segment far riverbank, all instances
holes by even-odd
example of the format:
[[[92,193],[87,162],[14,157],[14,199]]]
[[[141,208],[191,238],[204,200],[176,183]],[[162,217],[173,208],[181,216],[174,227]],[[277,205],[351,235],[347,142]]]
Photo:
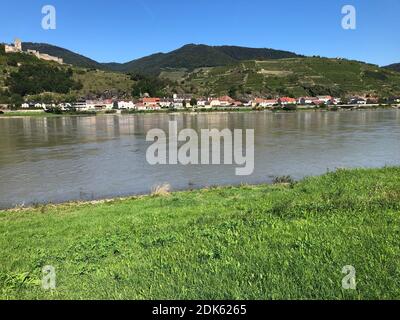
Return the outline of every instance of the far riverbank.
[[[52,113],[46,112],[43,110],[17,110],[13,111],[7,110],[0,110],[0,117],[51,117],[74,116],[86,116],[109,115],[121,115],[144,114],[163,114],[186,113],[196,113],[200,114],[207,113],[245,112],[273,112],[277,113],[284,112],[301,112],[305,111],[324,112],[345,112],[359,110],[397,109],[400,109],[400,105],[365,105],[361,106],[355,105],[348,105],[346,106],[338,106],[323,108],[303,106],[290,107],[286,108],[224,108],[202,109],[169,109],[138,111],[134,110],[130,111],[121,110],[91,111],[72,112]]]

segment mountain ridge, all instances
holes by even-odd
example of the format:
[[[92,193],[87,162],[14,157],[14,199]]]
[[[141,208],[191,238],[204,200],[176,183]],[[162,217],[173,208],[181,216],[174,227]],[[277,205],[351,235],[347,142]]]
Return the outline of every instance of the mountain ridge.
[[[58,57],[63,59],[65,63],[73,65],[84,68],[92,68],[103,69],[103,65],[96,61],[85,56],[64,48],[57,46],[45,43],[22,42],[22,48],[24,51],[31,50],[35,50],[47,54]]]
[[[305,57],[306,56],[289,51],[267,48],[255,48],[232,45],[227,45],[211,46],[203,44],[187,44],[179,48],[169,52],[159,52],[129,61],[120,63],[118,62],[100,62],[83,55],[62,47],[46,43],[24,42],[22,44],[24,50],[36,50],[40,52],[59,57],[64,59],[65,63],[84,68],[104,70],[127,73],[142,73],[154,75],[159,75],[165,69],[176,69],[185,68],[189,71],[202,67],[226,66],[232,63],[249,60],[276,60],[288,58]],[[396,63],[381,67],[383,68],[400,72],[400,63]],[[203,54],[189,61],[185,56],[188,52],[192,53],[197,50],[197,55]],[[204,53],[211,52],[212,54],[208,59],[204,59]],[[182,59],[182,52],[185,59]]]
[[[23,42],[23,50],[31,49],[35,50],[64,59],[65,63],[79,67],[130,73],[140,73],[152,75],[158,75],[165,69],[178,69],[182,68],[191,71],[197,68],[204,67],[209,67],[224,66],[242,61],[256,59],[263,60],[301,57],[301,55],[288,51],[265,48],[254,48],[235,46],[210,46],[202,44],[187,44],[175,50],[165,53],[156,53],[123,63],[111,62],[101,63],[70,50],[44,43]]]
[[[384,67],[383,68],[395,71],[400,72],[400,63],[395,63]]]

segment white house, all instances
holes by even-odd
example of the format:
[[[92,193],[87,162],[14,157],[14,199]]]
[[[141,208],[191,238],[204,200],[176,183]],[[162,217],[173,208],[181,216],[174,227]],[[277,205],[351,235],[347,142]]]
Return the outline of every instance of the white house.
[[[80,101],[82,102],[77,102],[73,104],[73,108],[74,108],[79,111],[88,110],[86,102],[84,102]]]
[[[131,110],[135,109],[135,105],[133,101],[118,101],[118,109]]]
[[[201,99],[197,101],[197,107],[199,108],[210,109],[211,107],[210,102],[204,99]]]
[[[160,99],[159,104],[161,108],[169,108],[173,106],[173,101],[169,99]]]
[[[62,109],[60,110],[66,111],[70,110],[72,106],[70,103],[61,103],[57,106],[60,108]]]
[[[201,99],[197,101],[197,106],[201,107],[205,107],[206,106],[208,101],[205,99]]]
[[[44,104],[38,103],[37,102],[34,106],[35,108],[39,108],[46,109],[46,104],[42,103]]]
[[[99,101],[86,100],[86,109],[89,110],[112,110],[114,105],[113,101],[110,98],[109,100]]]
[[[258,106],[266,108],[267,107],[271,107],[279,103],[278,102],[276,99],[270,99],[256,98],[252,103],[253,106]]]
[[[173,107],[176,109],[182,109],[184,108],[182,100],[181,102],[177,101],[176,100],[173,104]]]
[[[135,105],[135,110],[139,111],[143,111],[147,110],[147,109],[146,105],[141,102],[137,103]]]
[[[217,99],[212,99],[210,102],[210,106],[213,107],[215,107],[220,106],[220,101]]]
[[[300,105],[315,105],[323,102],[319,100],[318,97],[300,97],[297,102]]]
[[[191,97],[193,96],[185,94],[181,95],[175,94],[173,96],[173,101],[176,102],[184,102],[182,101],[191,102],[189,101],[193,98]]]
[[[333,99],[332,96],[317,96],[318,100],[321,101],[326,104],[327,103]]]

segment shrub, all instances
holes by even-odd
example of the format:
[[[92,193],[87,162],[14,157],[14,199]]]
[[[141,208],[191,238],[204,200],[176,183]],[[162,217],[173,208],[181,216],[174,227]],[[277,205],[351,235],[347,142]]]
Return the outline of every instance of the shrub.
[[[155,186],[152,188],[151,193],[152,196],[166,196],[170,194],[171,188],[170,184],[166,183],[163,183],[165,184]]]
[[[293,178],[290,176],[278,176],[280,177],[275,177],[273,181],[273,184],[293,184],[295,182]]]
[[[289,111],[293,111],[297,110],[297,105],[285,105],[286,106],[282,107],[282,110]]]

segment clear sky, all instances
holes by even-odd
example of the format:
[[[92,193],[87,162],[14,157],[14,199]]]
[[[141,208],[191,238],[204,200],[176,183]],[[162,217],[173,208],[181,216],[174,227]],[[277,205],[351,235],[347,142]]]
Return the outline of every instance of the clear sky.
[[[204,0],[24,0],[0,0],[0,42],[12,42],[15,36],[25,41],[51,43],[77,52],[101,62],[124,62],[157,52],[168,52],[188,43],[200,43],[212,45],[227,44],[254,47],[264,47],[294,51],[306,55],[318,55],[330,57],[343,57],[365,61],[381,65],[400,62],[400,0]],[[341,9],[346,3],[355,6],[357,13],[357,30],[344,30],[341,25],[342,16]],[[57,14],[57,30],[45,30],[41,28],[42,7],[49,4],[55,6]]]

